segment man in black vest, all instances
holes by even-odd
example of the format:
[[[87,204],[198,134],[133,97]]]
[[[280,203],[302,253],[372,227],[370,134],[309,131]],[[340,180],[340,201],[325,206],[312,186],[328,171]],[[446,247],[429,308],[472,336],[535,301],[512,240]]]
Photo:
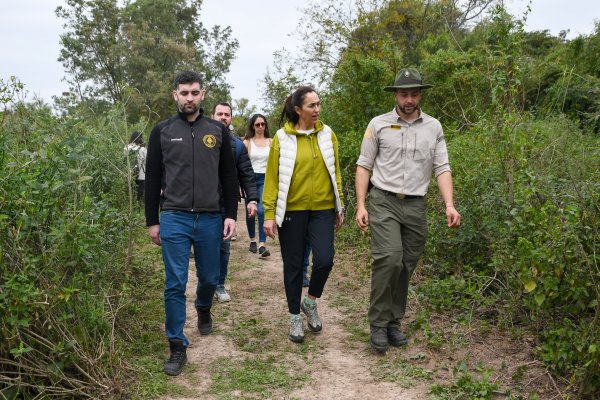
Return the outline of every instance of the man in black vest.
[[[203,110],[200,106],[205,94],[200,74],[192,71],[179,72],[174,81],[173,97],[178,107],[178,114],[154,127],[149,137],[146,171],[146,188],[145,205],[146,221],[152,241],[161,246],[166,277],[164,296],[165,300],[165,326],[171,354],[164,367],[165,374],[178,376],[186,362],[186,349],[189,343],[183,332],[186,316],[186,288],[188,273],[190,246],[194,246],[198,282],[195,303],[198,314],[198,329],[203,336],[212,331],[211,305],[219,277],[219,249],[222,240],[229,240],[235,232],[235,220],[237,216],[238,190],[235,164],[227,127],[203,115]],[[225,219],[221,218],[220,187],[222,191]]]

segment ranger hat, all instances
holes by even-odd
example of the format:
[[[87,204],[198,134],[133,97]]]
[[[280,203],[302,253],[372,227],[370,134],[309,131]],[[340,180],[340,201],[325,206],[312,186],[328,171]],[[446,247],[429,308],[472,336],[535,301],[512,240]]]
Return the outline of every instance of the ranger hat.
[[[433,85],[427,84],[423,84],[421,77],[419,73],[416,69],[412,68],[407,68],[400,70],[395,79],[394,86],[385,86],[383,90],[393,92],[400,89],[416,89],[414,88],[427,89],[433,87]]]

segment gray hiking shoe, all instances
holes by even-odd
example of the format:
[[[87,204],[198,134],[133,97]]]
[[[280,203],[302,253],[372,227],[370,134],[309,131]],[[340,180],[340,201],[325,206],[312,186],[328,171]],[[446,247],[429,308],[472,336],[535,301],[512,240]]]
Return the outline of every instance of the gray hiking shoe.
[[[309,329],[313,332],[318,332],[322,330],[322,323],[319,316],[317,311],[317,307],[316,303],[313,305],[307,305],[305,301],[301,301],[301,309],[305,314],[307,316],[308,324]]]
[[[289,339],[293,342],[298,343],[302,343],[304,340],[304,335],[303,324],[302,319],[299,314],[295,315],[292,315],[290,328],[289,335]]]
[[[216,288],[215,292],[215,296],[219,302],[229,302],[231,299],[230,295],[229,295],[224,286],[225,285],[218,285]]]

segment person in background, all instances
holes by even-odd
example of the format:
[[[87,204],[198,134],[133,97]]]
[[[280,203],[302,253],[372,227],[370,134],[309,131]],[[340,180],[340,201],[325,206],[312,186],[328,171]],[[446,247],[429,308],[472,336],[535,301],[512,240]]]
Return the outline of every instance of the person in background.
[[[301,86],[286,99],[282,113],[283,128],[279,129],[273,140],[268,160],[263,200],[265,211],[265,233],[273,239],[278,229],[283,265],[284,284],[290,318],[289,339],[294,342],[304,342],[304,330],[300,310],[306,314],[309,329],[314,332],[322,331],[322,323],[318,313],[316,299],[320,298],[333,266],[334,250],[334,229],[339,229],[344,222],[342,185],[338,154],[338,143],[335,133],[320,120],[320,100],[314,89],[308,86]],[[303,267],[303,258],[307,242],[311,243],[313,254],[313,267],[307,294],[302,301]]]
[[[309,287],[310,283],[310,280],[308,276],[308,272],[310,263],[310,257],[311,249],[310,242],[307,241],[306,246],[304,250],[303,261],[303,287]]]
[[[254,172],[255,180],[259,195],[258,212],[258,231],[259,239],[258,248],[256,241],[255,218],[248,214],[246,220],[250,243],[249,250],[253,253],[258,253],[261,258],[269,257],[270,252],[266,247],[266,236],[264,230],[264,210],[262,198],[267,162],[271,142],[266,117],[260,114],[255,114],[250,118],[243,142],[247,150]]]
[[[125,146],[125,151],[128,155],[132,155],[130,162],[136,165],[132,165],[134,173],[136,185],[136,198],[139,204],[141,203],[144,197],[145,183],[145,178],[146,160],[147,150],[143,140],[143,136],[141,132],[136,131],[131,134],[129,143]]]
[[[194,246],[197,280],[195,305],[198,315],[197,326],[201,335],[209,335],[212,330],[211,307],[220,272],[219,253],[221,241],[230,239],[234,233],[239,193],[236,169],[228,129],[222,124],[204,116],[200,105],[205,95],[200,74],[193,71],[181,71],[174,79],[172,94],[178,109],[177,115],[161,122],[153,128],[149,138],[146,171],[145,217],[150,237],[154,244],[161,246],[166,278],[164,294],[165,308],[165,329],[170,348],[170,356],[163,368],[167,375],[179,375],[187,360],[186,352],[189,342],[183,331],[186,319],[186,288],[188,277],[190,246]],[[221,218],[224,207],[225,219]]]
[[[356,222],[359,228],[364,231],[371,227],[371,243],[372,261],[370,305],[368,315],[370,325],[372,349],[385,354],[389,345],[400,346],[407,343],[407,338],[400,330],[400,323],[405,314],[410,278],[424,249],[427,235],[426,194],[433,173],[446,208],[447,225],[452,228],[459,226],[461,217],[455,207],[453,199],[453,185],[446,144],[441,124],[438,120],[421,111],[420,102],[423,90],[432,86],[423,83],[419,71],[410,68],[399,71],[393,86],[384,87],[386,91],[394,92],[396,105],[391,112],[373,118],[368,125],[363,138],[356,172],[355,183],[357,203]],[[369,193],[369,209],[366,208],[366,197],[370,181],[373,186]]]
[[[228,128],[230,141],[236,164],[237,174],[238,180],[247,204],[247,215],[254,217],[257,213],[257,205],[259,198],[257,187],[255,182],[254,173],[247,151],[241,139],[233,133],[231,124],[232,118],[232,108],[230,104],[226,102],[221,102],[214,107],[212,118],[220,122]],[[220,250],[220,275],[218,284],[215,291],[215,297],[221,302],[227,302],[232,299],[225,287],[225,283],[228,272],[228,268],[230,255],[230,240],[222,240]]]

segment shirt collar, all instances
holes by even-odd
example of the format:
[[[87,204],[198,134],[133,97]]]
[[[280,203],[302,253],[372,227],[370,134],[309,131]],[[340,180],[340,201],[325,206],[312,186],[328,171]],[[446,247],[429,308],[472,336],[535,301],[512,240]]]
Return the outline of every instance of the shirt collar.
[[[397,122],[402,122],[406,124],[409,124],[409,123],[400,117],[400,116],[397,111],[397,107],[393,107],[392,114]],[[419,117],[414,120],[410,123],[411,125],[412,124],[418,121],[423,122],[424,119],[426,115],[422,110],[423,109],[419,108]]]

